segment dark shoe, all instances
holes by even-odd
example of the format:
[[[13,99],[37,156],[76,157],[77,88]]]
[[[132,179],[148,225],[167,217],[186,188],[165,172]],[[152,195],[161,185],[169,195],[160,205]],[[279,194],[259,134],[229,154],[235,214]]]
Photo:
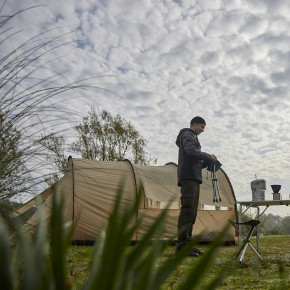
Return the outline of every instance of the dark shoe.
[[[193,251],[188,255],[191,257],[197,257],[195,258],[199,257],[199,254],[197,252]]]
[[[204,254],[204,252],[196,248],[193,248],[193,252],[198,253],[196,254],[200,255]]]

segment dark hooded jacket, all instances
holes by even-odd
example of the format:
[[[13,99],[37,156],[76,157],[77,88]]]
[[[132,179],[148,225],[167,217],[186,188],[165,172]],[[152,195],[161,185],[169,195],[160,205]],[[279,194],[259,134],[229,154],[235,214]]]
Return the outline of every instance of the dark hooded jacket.
[[[198,137],[195,131],[189,128],[183,128],[179,133],[177,137],[176,144],[179,148],[178,167],[178,186],[181,186],[180,182],[187,179],[199,181],[197,182],[202,183],[202,169],[209,165],[212,161],[211,155],[207,153],[201,151],[201,146],[199,142]]]

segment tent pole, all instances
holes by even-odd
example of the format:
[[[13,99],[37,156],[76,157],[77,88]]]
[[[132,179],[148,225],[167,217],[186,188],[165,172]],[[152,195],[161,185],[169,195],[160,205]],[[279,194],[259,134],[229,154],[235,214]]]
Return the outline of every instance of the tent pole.
[[[72,165],[72,173],[73,189],[73,207],[72,220],[74,223],[74,219],[75,213],[74,215],[75,200],[75,184],[74,175],[74,171],[73,160],[71,156],[69,158],[71,159]]]

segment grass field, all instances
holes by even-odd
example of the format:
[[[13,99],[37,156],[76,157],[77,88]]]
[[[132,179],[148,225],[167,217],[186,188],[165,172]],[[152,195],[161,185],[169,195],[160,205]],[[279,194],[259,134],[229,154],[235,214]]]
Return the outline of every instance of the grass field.
[[[217,251],[215,259],[209,270],[204,283],[205,285],[210,280],[225,267],[225,278],[218,289],[290,289],[290,253],[289,249],[290,241],[290,236],[266,236],[260,238],[260,253],[264,260],[262,264],[252,250],[248,247],[242,264],[233,260],[238,248],[237,246],[221,246]],[[84,283],[88,275],[93,247],[89,246],[70,246],[66,260],[66,264],[69,278],[74,286],[74,290]],[[182,263],[172,274],[163,285],[162,289],[177,289],[178,285],[182,282],[187,272],[192,268],[199,258],[194,258],[188,257]],[[163,255],[159,260],[160,265],[169,256],[174,254],[174,246],[167,248]],[[200,245],[199,248],[206,252],[209,245]],[[252,243],[255,247],[255,239],[252,237]]]

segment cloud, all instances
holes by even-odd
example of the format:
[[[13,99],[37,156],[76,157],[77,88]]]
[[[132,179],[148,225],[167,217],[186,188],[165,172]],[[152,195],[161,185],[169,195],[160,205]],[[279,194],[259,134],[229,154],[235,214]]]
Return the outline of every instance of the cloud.
[[[84,115],[91,106],[103,108],[113,113],[119,113],[134,124],[148,140],[148,147],[152,155],[158,157],[160,165],[170,161],[177,162],[176,136],[181,128],[186,127],[194,115],[201,115],[208,121],[206,131],[200,138],[203,150],[217,155],[230,178],[239,200],[251,197],[249,184],[256,175],[272,182],[279,179],[285,191],[290,189],[289,179],[290,141],[289,125],[290,103],[288,95],[290,90],[288,79],[290,68],[290,43],[289,20],[290,4],[286,1],[228,1],[153,1],[149,0],[133,1],[122,0],[114,1],[72,0],[66,1],[44,0],[45,7],[33,9],[20,15],[13,22],[14,29],[22,29],[23,33],[10,40],[10,48],[28,38],[53,28],[50,34],[71,32],[63,37],[66,41],[81,41],[61,47],[50,56],[58,61],[47,64],[47,70],[63,73],[66,79],[71,81],[98,76],[92,82],[96,88],[83,90],[80,97],[74,96],[68,106]],[[9,0],[5,6],[7,13],[39,3],[33,0],[26,2],[20,1],[17,5]]]
[[[290,71],[288,68],[287,70],[280,72],[275,72],[271,74],[271,80],[272,80],[274,84],[279,85],[283,85],[287,84],[289,80],[289,75]]]

